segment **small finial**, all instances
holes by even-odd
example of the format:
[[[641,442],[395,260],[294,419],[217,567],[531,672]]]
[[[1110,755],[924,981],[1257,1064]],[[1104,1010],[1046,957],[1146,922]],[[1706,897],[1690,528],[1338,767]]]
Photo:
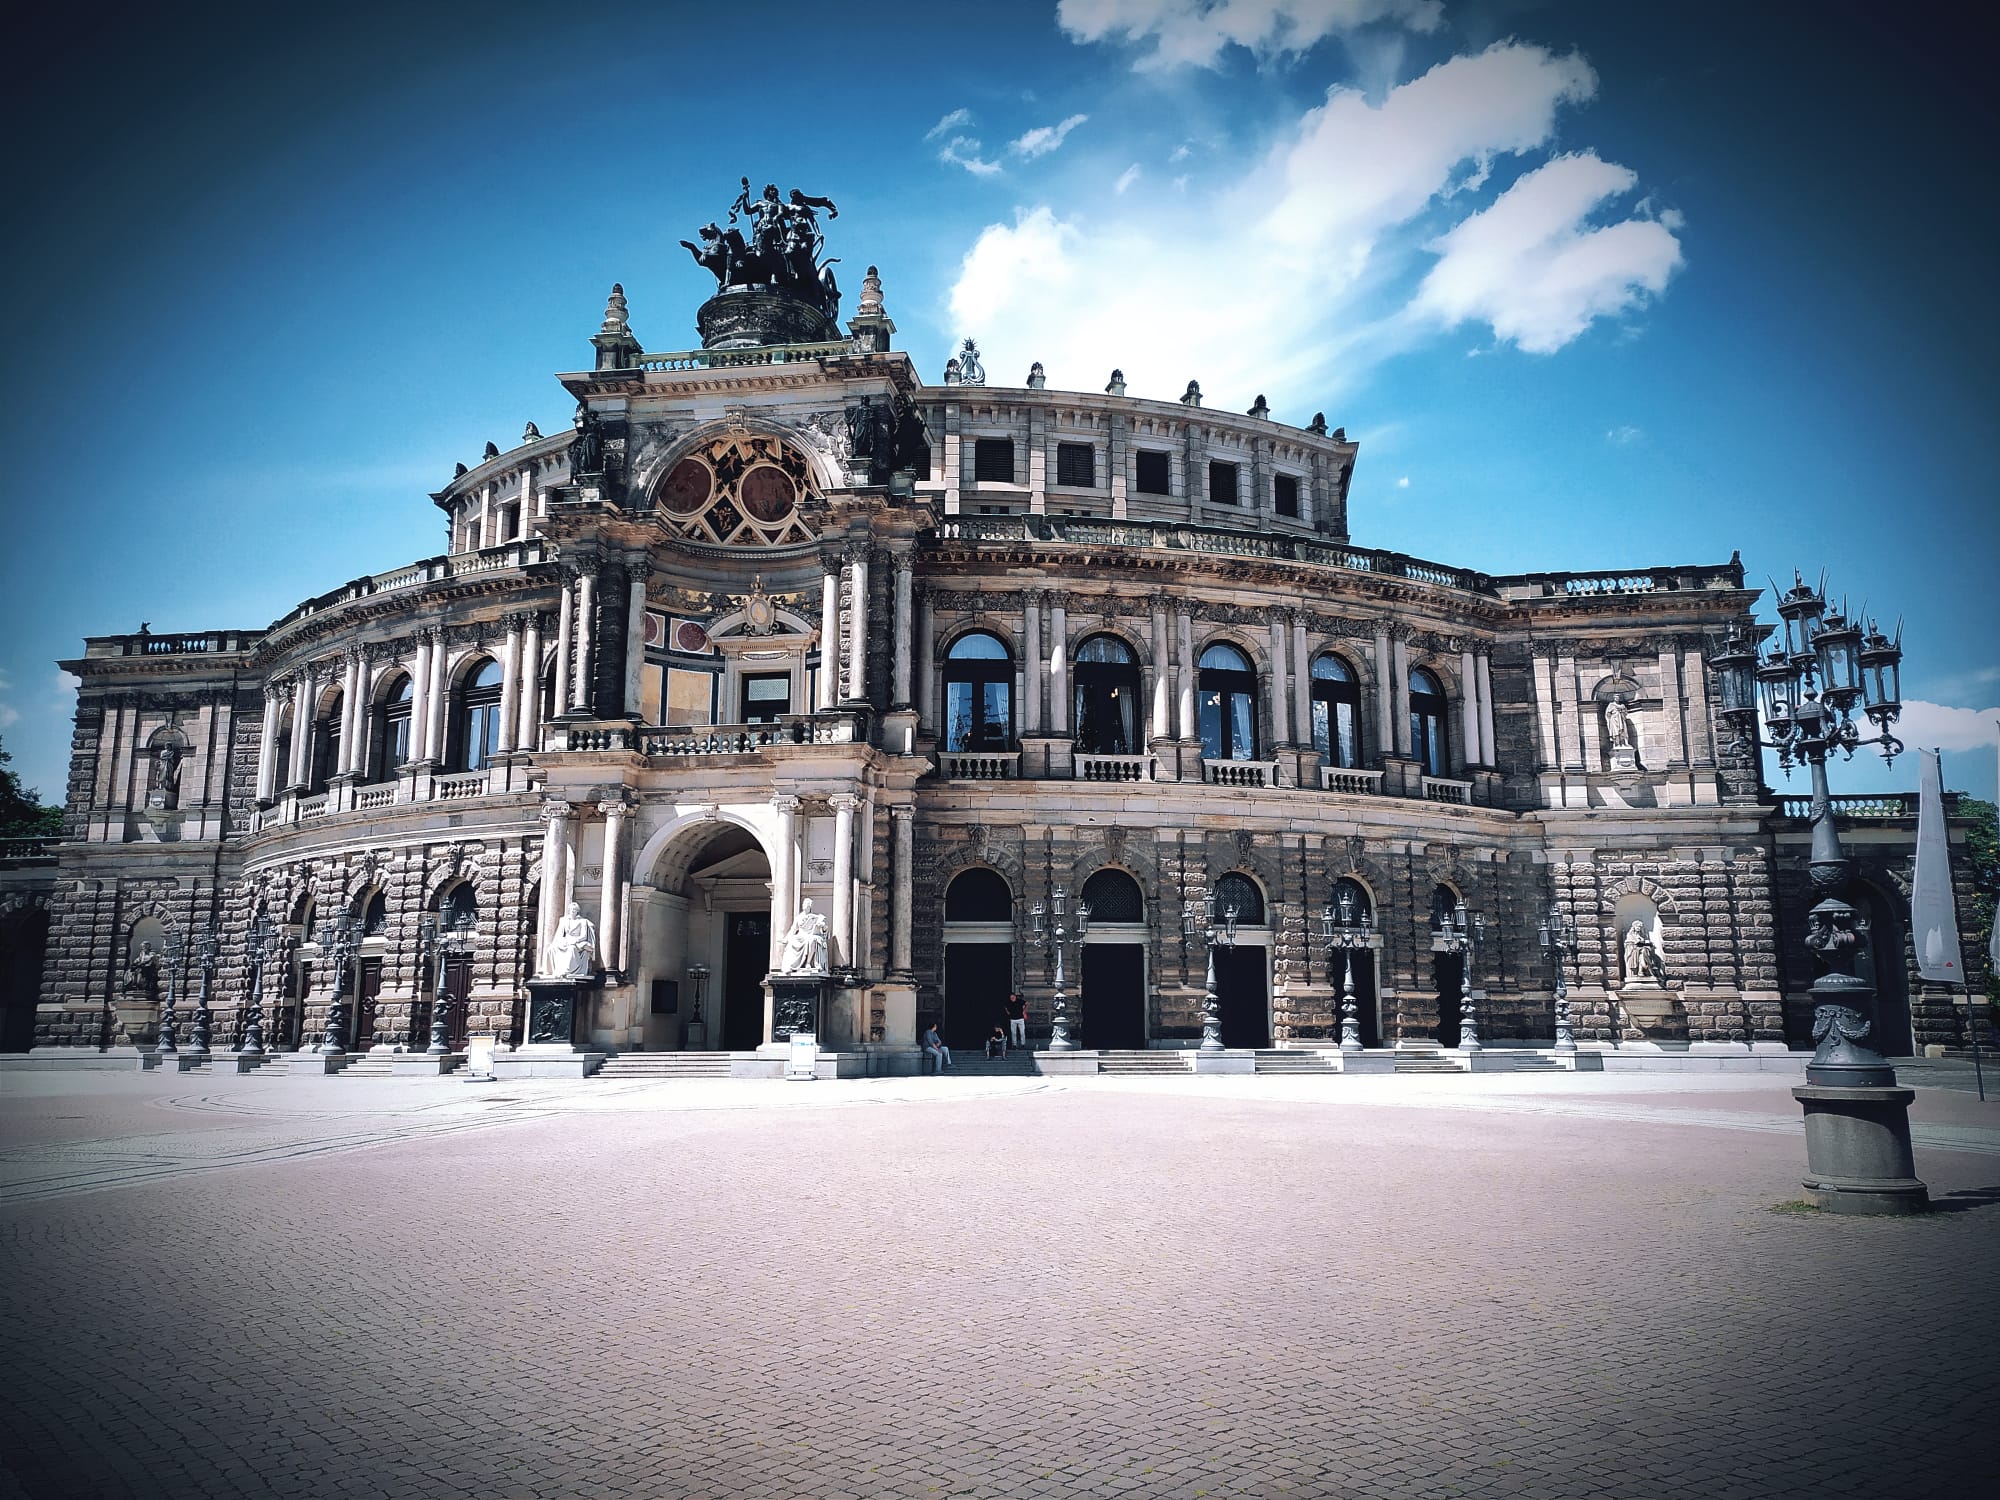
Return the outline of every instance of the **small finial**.
[[[1307,431],[1312,434],[1319,436],[1326,436],[1328,431],[1326,418],[1323,412],[1315,412]]]
[[[1252,407],[1248,410],[1248,414],[1254,417],[1268,419],[1270,414],[1270,408],[1264,395],[1260,393],[1255,399]]]
[[[489,460],[498,457],[499,451],[496,443],[489,440],[484,446],[483,459]]]
[[[959,384],[961,375],[959,363],[956,357],[948,360],[944,370],[944,385],[951,386]]]
[[[536,423],[531,420],[526,424],[522,439],[523,444],[538,441],[542,436]]]
[[[1106,393],[1116,396],[1123,396],[1126,392],[1126,383],[1121,369],[1114,369],[1105,389]]]
[[[857,305],[857,317],[877,317],[883,313],[882,285],[877,267],[871,264],[866,271]]]
[[[1202,403],[1202,398],[1198,381],[1190,380],[1179,403],[1192,407],[1200,407]]]
[[[984,369],[976,342],[968,336],[963,342],[959,358],[960,382],[965,385],[983,387],[986,382]]]
[[[462,462],[458,462],[455,466],[454,478],[462,477],[468,473],[468,467]]]
[[[614,335],[629,333],[627,301],[621,283],[614,283],[608,301],[600,335]]]
[[[1333,441],[1339,443],[1344,443],[1348,441],[1344,427],[1335,428],[1331,436]]]
[[[1029,389],[1040,390],[1046,388],[1046,379],[1044,367],[1041,362],[1037,361],[1031,365],[1026,384]]]

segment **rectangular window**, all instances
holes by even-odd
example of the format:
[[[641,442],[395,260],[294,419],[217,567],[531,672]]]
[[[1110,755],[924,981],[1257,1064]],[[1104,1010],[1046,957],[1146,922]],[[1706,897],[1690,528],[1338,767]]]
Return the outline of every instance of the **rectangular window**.
[[[786,673],[745,676],[742,680],[742,706],[741,723],[769,723],[790,712],[790,675]]]
[[[1171,458],[1167,452],[1140,450],[1135,453],[1136,489],[1140,494],[1171,495]]]
[[[1276,512],[1279,516],[1295,518],[1299,517],[1299,485],[1296,476],[1279,474],[1274,478],[1274,504]]]
[[[975,482],[1013,483],[1015,477],[1013,443],[1009,438],[980,438],[975,440],[974,477]]]
[[[714,722],[714,686],[717,674],[677,668],[668,668],[667,684],[666,723],[670,726],[706,725]]]
[[[1060,443],[1057,450],[1057,485],[1077,487],[1095,487],[1094,450],[1090,444]]]
[[[1239,503],[1237,483],[1238,479],[1238,466],[1232,463],[1212,461],[1209,466],[1209,483],[1208,498],[1210,503],[1234,506]]]
[[[993,505],[981,504],[976,507],[976,513],[983,515],[1007,515],[1012,513],[1009,507],[1002,505]]]

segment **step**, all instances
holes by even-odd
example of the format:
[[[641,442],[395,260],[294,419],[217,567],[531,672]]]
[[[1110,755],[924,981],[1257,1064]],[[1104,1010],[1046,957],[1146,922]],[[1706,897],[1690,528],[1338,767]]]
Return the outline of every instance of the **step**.
[[[1183,1074],[1190,1070],[1186,1053],[1178,1050],[1110,1050],[1100,1052],[1098,1066],[1100,1074]]]
[[[1260,1074],[1336,1074],[1341,1071],[1329,1059],[1317,1052],[1293,1049],[1259,1049],[1255,1055],[1255,1071]]]
[[[728,1052],[697,1051],[693,1052],[633,1052],[621,1053],[606,1060],[593,1076],[601,1079],[730,1077],[731,1058]]]

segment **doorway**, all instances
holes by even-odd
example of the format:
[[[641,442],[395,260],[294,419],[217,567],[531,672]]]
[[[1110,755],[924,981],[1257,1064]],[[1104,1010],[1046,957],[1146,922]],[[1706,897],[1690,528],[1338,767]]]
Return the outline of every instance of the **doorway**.
[[[448,958],[444,968],[444,990],[449,1002],[446,1025],[446,1045],[449,1052],[460,1053],[464,1051],[468,1028],[468,1004],[472,983],[473,960],[469,957]],[[425,1034],[415,1040],[415,1049],[421,1050],[429,1045],[428,1025]]]
[[[1460,1011],[1464,962],[1462,954],[1434,953],[1434,979],[1438,1020],[1431,1034],[1442,1048],[1455,1049],[1460,1043]]]
[[[1344,960],[1351,958],[1354,997],[1361,1042],[1365,1047],[1376,1048],[1382,1045],[1379,1006],[1376,987],[1376,953],[1371,949],[1356,949],[1335,956],[1330,980],[1335,989],[1333,1036],[1337,1038],[1341,1033],[1343,996],[1342,987],[1345,979]]]
[[[353,1049],[359,1051],[367,1050],[379,1040],[386,1042],[392,1038],[377,1035],[378,1004],[382,981],[383,961],[380,957],[365,957],[359,960],[353,1029]]]
[[[752,1051],[765,1040],[765,999],[762,985],[770,967],[770,919],[767,911],[733,911],[725,913],[725,953],[722,995],[722,1045],[726,1051]]]
[[[1081,1044],[1084,1049],[1099,1050],[1145,1049],[1147,1043],[1146,1025],[1145,948],[1139,943],[1086,943],[1082,949],[1080,1006],[1082,1018]]]
[[[1268,1003],[1266,949],[1262,946],[1217,947],[1214,956],[1222,1045],[1235,1049],[1259,1049],[1271,1046]]]
[[[1006,1024],[1006,1002],[1013,987],[1012,944],[951,942],[946,947],[944,1002],[940,1033],[949,1048],[980,1049],[996,1024]]]

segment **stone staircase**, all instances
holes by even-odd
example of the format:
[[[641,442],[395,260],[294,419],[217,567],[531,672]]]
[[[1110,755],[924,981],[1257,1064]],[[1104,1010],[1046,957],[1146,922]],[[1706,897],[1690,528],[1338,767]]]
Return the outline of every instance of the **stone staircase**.
[[[388,1077],[393,1076],[388,1056],[370,1053],[357,1054],[342,1070],[338,1076],[345,1078],[360,1077]]]
[[[1099,1053],[1099,1073],[1105,1075],[1182,1075],[1190,1071],[1187,1052],[1181,1050],[1106,1050]]]
[[[1013,1077],[1038,1077],[1038,1069],[1032,1052],[1025,1050],[1011,1050],[1002,1058],[987,1058],[981,1049],[954,1049],[950,1076],[970,1078]]]
[[[1522,1052],[1512,1057],[1512,1071],[1516,1073],[1562,1073],[1570,1071],[1550,1057],[1535,1053]]]
[[[1337,1075],[1342,1071],[1320,1052],[1298,1049],[1258,1049],[1255,1054],[1255,1072],[1260,1075]]]
[[[1440,1047],[1398,1049],[1395,1055],[1395,1073],[1399,1075],[1422,1074],[1455,1074],[1464,1071],[1458,1064],[1447,1056]]]
[[[606,1080],[709,1078],[726,1078],[730,1076],[730,1053],[723,1051],[632,1051],[620,1053],[607,1059],[592,1076]]]

